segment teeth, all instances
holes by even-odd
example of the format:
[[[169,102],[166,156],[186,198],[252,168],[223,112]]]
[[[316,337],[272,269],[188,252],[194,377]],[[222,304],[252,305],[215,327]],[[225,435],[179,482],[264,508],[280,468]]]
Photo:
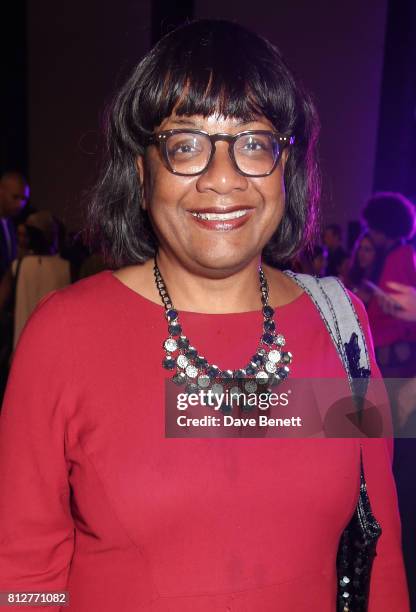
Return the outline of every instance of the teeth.
[[[203,220],[212,221],[224,221],[239,218],[247,214],[249,210],[238,210],[233,212],[225,213],[203,213],[191,212],[192,215],[199,218]]]

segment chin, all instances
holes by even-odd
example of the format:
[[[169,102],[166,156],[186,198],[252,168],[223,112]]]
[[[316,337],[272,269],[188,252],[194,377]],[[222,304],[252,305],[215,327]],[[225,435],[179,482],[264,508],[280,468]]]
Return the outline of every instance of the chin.
[[[211,253],[202,253],[200,252],[192,258],[195,267],[195,265],[213,277],[220,277],[225,273],[241,270],[255,259],[260,257],[261,252],[248,253],[234,250],[233,252],[221,253],[214,251]]]

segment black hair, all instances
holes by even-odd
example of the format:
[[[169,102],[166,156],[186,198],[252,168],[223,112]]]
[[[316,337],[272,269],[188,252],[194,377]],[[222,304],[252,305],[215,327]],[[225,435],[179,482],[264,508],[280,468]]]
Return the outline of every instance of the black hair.
[[[278,264],[289,261],[315,238],[320,183],[316,152],[318,121],[313,102],[295,80],[277,49],[265,39],[235,23],[218,20],[200,20],[183,25],[161,39],[140,62],[114,99],[107,116],[106,136],[107,140],[106,156],[100,177],[92,193],[88,207],[86,233],[91,248],[100,250],[108,266],[115,267],[144,262],[156,253],[157,241],[147,213],[141,208],[142,189],[137,172],[137,157],[144,154],[148,136],[174,110],[177,115],[201,115],[205,117],[215,113],[248,121],[262,115],[269,119],[281,135],[295,136],[295,143],[289,149],[284,176],[286,195],[285,213],[279,226],[263,252],[267,261]]]
[[[416,225],[416,220],[415,207],[406,197],[399,193],[389,192],[378,192],[369,199],[363,211],[363,218],[370,229],[378,231],[393,240],[404,239],[410,239],[414,233]]]
[[[28,248],[32,255],[53,255],[57,253],[57,228],[53,236],[48,236],[39,228],[28,225],[25,225],[28,239]]]

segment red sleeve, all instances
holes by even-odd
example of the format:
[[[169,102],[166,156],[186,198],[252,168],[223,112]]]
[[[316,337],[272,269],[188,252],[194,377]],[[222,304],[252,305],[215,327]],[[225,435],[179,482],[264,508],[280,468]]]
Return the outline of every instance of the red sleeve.
[[[373,513],[382,528],[382,532],[377,545],[377,555],[375,559],[372,572],[370,592],[369,612],[393,611],[408,612],[409,606],[407,584],[402,554],[401,537],[401,528],[396,489],[392,469],[393,439],[378,438],[380,439],[364,439],[360,440],[363,452],[363,462],[368,494]],[[369,353],[372,376],[382,378],[375,360],[373,345],[366,312],[362,302],[355,296],[351,296],[358,314],[367,342]]]
[[[68,400],[71,383],[71,359],[68,343],[70,330],[66,330],[61,312],[62,298],[59,292],[53,292],[45,297],[32,315],[23,332],[14,355],[0,419],[0,476],[1,488],[0,513],[0,591],[53,591],[65,589],[73,550],[74,530],[69,501],[69,487],[65,454],[65,405]]]

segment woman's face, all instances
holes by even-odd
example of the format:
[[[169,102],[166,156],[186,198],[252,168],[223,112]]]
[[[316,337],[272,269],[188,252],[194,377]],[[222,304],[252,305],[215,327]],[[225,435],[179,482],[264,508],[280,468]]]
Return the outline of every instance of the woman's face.
[[[375,258],[376,252],[372,242],[366,237],[362,239],[357,252],[357,256],[359,265],[361,269],[368,270],[373,265]]]
[[[215,154],[206,172],[196,176],[180,176],[172,174],[164,164],[157,146],[148,146],[145,157],[138,160],[139,173],[144,177],[144,192],[143,207],[147,209],[158,237],[160,250],[190,270],[212,277],[220,276],[242,268],[257,258],[281,221],[285,204],[285,193],[283,175],[286,153],[285,149],[275,170],[270,176],[253,178],[239,174],[230,160],[227,141],[217,141]],[[231,118],[225,119],[216,115],[205,118],[201,116],[177,117],[173,115],[163,121],[156,131],[181,128],[202,130],[211,134],[224,133],[233,135],[246,130],[274,130],[273,126],[265,117],[246,123]],[[212,219],[212,214],[234,214],[236,219]],[[195,215],[209,213],[211,221],[207,222]]]

